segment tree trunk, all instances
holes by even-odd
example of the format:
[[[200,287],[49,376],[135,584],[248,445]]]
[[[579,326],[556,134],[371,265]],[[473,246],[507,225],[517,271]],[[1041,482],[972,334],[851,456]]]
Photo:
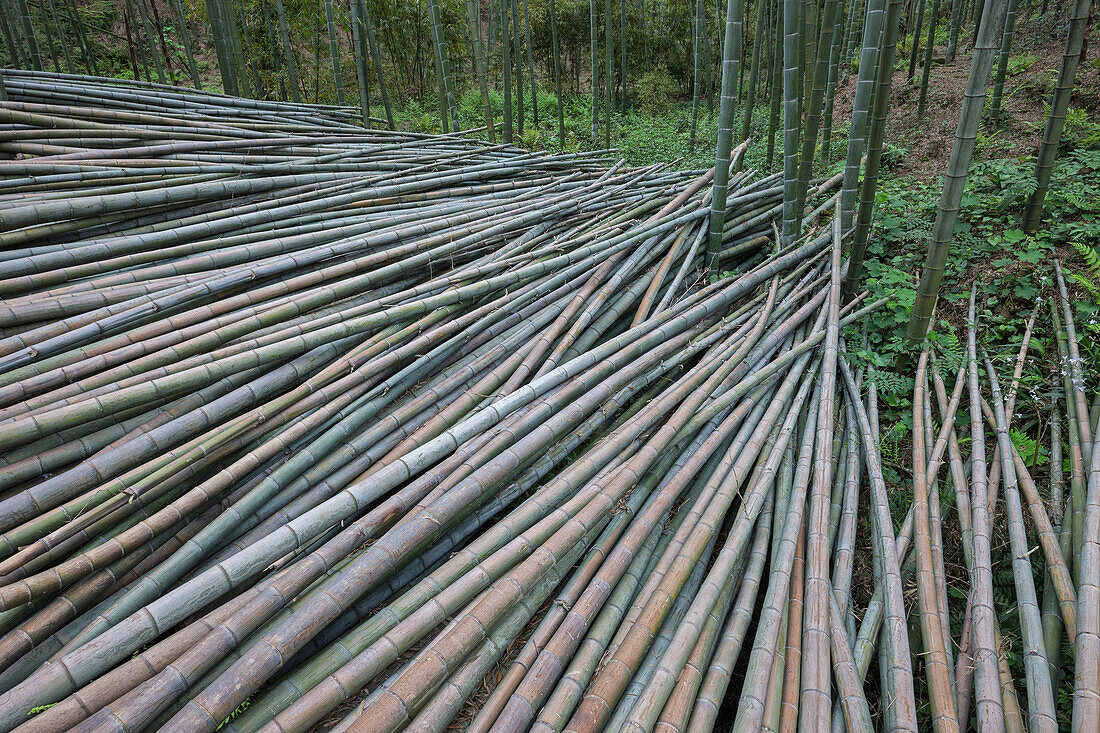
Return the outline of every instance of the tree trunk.
[[[741,140],[747,140],[750,135],[752,117],[755,106],[761,61],[765,35],[765,0],[757,0],[757,14],[750,72],[747,87],[747,95],[742,123]]]
[[[523,6],[524,22],[526,42],[526,51],[528,66],[531,98],[532,102],[532,119],[533,125],[537,128],[539,124],[538,105],[536,84],[535,77],[535,68],[533,60],[531,34],[528,5],[527,0],[523,0]]]
[[[509,31],[509,0],[501,0],[500,28],[502,35],[502,61],[503,91],[503,142],[509,145],[513,143],[511,76],[511,53]]]
[[[1014,36],[1014,32],[1018,9],[1018,0],[1008,0],[1008,5],[996,70],[994,76],[993,90],[989,116],[990,124],[993,129],[999,129],[1003,123],[1001,110],[1005,79]]]
[[[737,68],[739,56],[740,34],[738,30],[743,23],[744,0],[727,0],[725,37],[723,47],[723,55],[718,135],[707,248],[707,267],[711,278],[717,278],[719,271],[732,147],[735,87],[737,80]]]
[[[694,69],[693,78],[693,99],[691,115],[691,123],[689,143],[690,149],[694,150],[697,139],[697,125],[700,99],[702,58],[701,51],[703,27],[705,23],[705,5],[704,0],[696,0],[694,13],[693,34]]]
[[[907,331],[907,336],[911,344],[922,342],[927,332],[942,279],[947,256],[961,202],[981,118],[991,70],[1000,42],[1000,33],[1004,26],[1007,0],[986,0],[979,33],[979,43],[975,45],[966,90],[960,112],[959,120],[927,256]]]
[[[17,0],[18,4],[18,8],[24,36],[27,40],[28,50],[31,64],[34,70],[43,71],[42,59],[31,21],[30,11],[26,0]],[[127,32],[128,43],[131,36]],[[135,71],[135,79],[137,78],[136,69]]]
[[[344,92],[339,48],[336,34],[334,13],[331,0],[324,0],[324,7],[333,75],[337,98],[337,103],[341,106],[345,104],[345,96]]]
[[[466,0],[466,11],[473,41],[473,49],[475,65],[482,102],[484,119],[487,127],[488,138],[490,143],[496,143],[496,138],[492,110],[488,90],[488,86],[483,49],[480,30],[480,21],[477,0]],[[553,18],[553,9],[551,13]]]
[[[928,40],[924,56],[917,115],[919,119],[923,119],[926,107],[927,96],[934,46],[934,41],[940,4],[940,0],[933,0],[928,32]]]
[[[870,105],[877,73],[884,14],[884,0],[869,0],[866,18],[863,30],[858,77],[854,96],[845,166],[841,191],[841,228],[844,235],[848,235],[854,216],[857,186],[866,140]]]
[[[1080,53],[1090,11],[1091,0],[1078,0],[1070,22],[1066,45],[1057,83],[1051,101],[1051,107],[1038,153],[1035,174],[1037,186],[1029,198],[1023,220],[1023,227],[1026,232],[1034,232],[1040,224],[1044,202],[1053,166],[1057,156],[1066,114],[1069,106],[1080,58]]]
[[[598,100],[599,96],[598,69],[598,50],[597,46],[598,30],[596,0],[589,0],[590,20],[590,50],[591,84],[590,90],[591,100],[591,140],[594,145],[598,139],[599,133]]]
[[[783,168],[782,243],[787,244],[797,237],[801,225],[796,207],[798,186],[799,138],[801,119],[801,101],[803,89],[800,35],[805,29],[800,12],[801,0],[784,0],[782,97],[783,101]]]
[[[557,19],[555,0],[549,0],[549,10],[551,26],[552,40],[553,68],[556,98],[556,103],[558,119],[558,135],[559,149],[564,150],[565,146],[564,103],[561,79],[560,54]]]
[[[279,28],[284,61],[286,65],[288,82],[291,99],[295,102],[300,102],[300,92],[295,65],[293,47],[290,39],[288,27],[285,16],[285,9],[281,0],[275,0],[275,6]]]
[[[858,292],[864,256],[871,226],[874,201],[878,180],[882,148],[892,86],[893,66],[896,53],[898,17],[900,13],[900,0],[890,0],[885,18],[885,30],[876,79],[876,89],[874,97],[874,107],[867,137],[867,148],[865,170],[860,191],[859,207],[851,246],[848,272],[844,285],[844,301],[850,301]]]

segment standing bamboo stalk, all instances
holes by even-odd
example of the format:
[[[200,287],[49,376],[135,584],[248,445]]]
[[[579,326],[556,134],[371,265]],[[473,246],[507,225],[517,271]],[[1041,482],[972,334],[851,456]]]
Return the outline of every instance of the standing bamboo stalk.
[[[994,129],[1000,128],[1003,124],[1001,108],[1008,63],[1012,48],[1017,15],[1018,0],[1009,0],[1008,2],[1001,41],[993,83],[993,90],[990,105],[989,120]]]
[[[998,48],[1006,11],[1007,0],[985,0],[986,10],[983,14],[979,40],[975,47],[952,150],[945,175],[945,179],[924,267],[919,284],[906,335],[911,344],[923,340],[928,330],[942,280],[949,249],[958,215],[981,120],[991,68]]]
[[[1034,232],[1040,224],[1045,199],[1054,163],[1057,157],[1063,128],[1081,55],[1082,44],[1087,31],[1092,0],[1078,0],[1071,15],[1068,34],[1061,67],[1051,102],[1051,111],[1048,117],[1037,156],[1035,175],[1038,184],[1029,197],[1023,219],[1023,227],[1026,232]]]
[[[712,189],[706,264],[710,277],[718,277],[720,263],[720,253],[726,206],[731,158],[736,86],[738,74],[740,31],[744,5],[744,0],[727,0],[725,35],[722,65],[721,100],[714,180]]]

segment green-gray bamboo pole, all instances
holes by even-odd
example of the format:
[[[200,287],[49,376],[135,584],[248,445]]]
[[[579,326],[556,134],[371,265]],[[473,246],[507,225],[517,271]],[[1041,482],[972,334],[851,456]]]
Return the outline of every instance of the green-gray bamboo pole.
[[[626,47],[627,43],[626,0],[620,0],[620,95],[620,111],[625,114],[627,103],[627,54]]]
[[[370,128],[369,97],[368,86],[369,68],[367,64],[363,16],[365,12],[365,4],[360,0],[350,0],[351,34],[352,38],[360,106],[364,127]]]
[[[1007,0],[985,0],[986,8],[982,15],[979,42],[975,47],[954,141],[928,252],[907,331],[907,337],[912,344],[922,341],[928,329],[942,280],[949,248],[959,211],[984,105],[991,70],[999,44],[999,35],[1004,26]]]
[[[947,63],[953,63],[956,55],[958,40],[962,20],[963,8],[967,0],[953,0],[950,13],[949,37],[945,53],[945,59]]]
[[[513,144],[513,116],[511,70],[511,45],[509,23],[510,4],[509,0],[501,0],[500,26],[502,37],[502,66],[503,88],[503,141],[507,144]],[[593,138],[595,138],[595,121],[593,121]],[[593,120],[595,120],[595,109],[593,105]],[[594,4],[595,0],[591,0]]]
[[[611,116],[614,103],[614,45],[612,33],[613,21],[611,0],[604,0],[604,19],[605,63],[605,78],[606,94],[605,99],[606,105],[604,127],[604,139],[603,144],[605,148],[611,148]]]
[[[527,0],[523,0],[524,29],[526,45],[526,53],[532,105],[532,123],[537,129],[539,122],[537,92],[535,76],[535,68],[533,60],[531,33],[528,4]]]
[[[441,129],[443,133],[448,133],[450,129],[449,81],[447,77],[447,68],[445,62],[445,52],[443,37],[443,32],[437,0],[428,0],[429,24],[434,60]]]
[[[875,195],[877,188],[884,134],[889,108],[901,4],[900,0],[890,0],[885,12],[883,37],[874,96],[872,119],[869,127],[865,168],[861,186],[858,213],[851,245],[848,270],[844,285],[844,296],[846,302],[858,293],[862,267],[871,228]]]
[[[802,0],[782,0],[784,5],[783,18],[783,65],[782,88],[783,110],[782,116],[783,130],[783,179],[782,236],[786,244],[798,236],[801,223],[797,208],[798,190],[799,136],[801,121],[801,102],[803,89],[800,33],[805,29],[800,12]]]
[[[467,18],[471,28],[475,64],[479,87],[482,99],[483,112],[487,128],[488,140],[493,144],[496,140],[496,133],[488,90],[488,83],[485,64],[485,60],[478,20],[479,16],[477,0],[467,0],[466,5]],[[557,64],[556,52],[556,41],[555,39],[555,64]],[[551,8],[551,16],[553,24],[553,8]],[[554,31],[556,39],[556,27]]]
[[[152,82],[152,76],[149,71],[150,63],[147,52],[144,36],[139,30],[140,19],[137,15],[132,0],[125,0],[125,15],[127,23],[133,22],[133,26],[128,28],[127,36],[132,56],[136,45],[137,56],[140,60],[140,68],[148,81]],[[52,56],[53,46],[48,24],[45,28],[47,36],[46,40]],[[55,71],[58,71],[56,57],[53,58]],[[135,73],[135,81],[139,77]]]
[[[911,44],[909,64],[905,83],[912,84],[915,74],[917,57],[918,57],[924,22],[925,8],[925,0],[919,0],[914,30]],[[933,39],[930,37],[926,45],[931,47]]]
[[[738,72],[741,19],[744,7],[744,0],[727,0],[725,34],[723,49],[721,91],[716,159],[712,191],[706,265],[711,278],[718,277],[727,199],[730,164],[731,160],[736,88]]]
[[[598,61],[598,23],[596,5],[596,0],[589,0],[590,38],[590,61],[591,79],[590,88],[591,104],[590,111],[591,133],[591,140],[594,145],[597,141],[599,136],[598,101],[599,96]],[[505,66],[507,66],[507,55],[505,55]],[[507,81],[505,85],[507,91]]]
[[[43,72],[43,67],[41,55],[31,20],[30,10],[28,5],[27,0],[17,0],[18,6],[18,11],[22,27],[23,35],[26,40],[29,58],[33,69]]]
[[[193,52],[190,33],[180,0],[171,0],[171,8],[178,27],[178,34],[182,42],[189,73],[196,89],[201,89],[201,80]],[[92,65],[92,74],[98,74]]]
[[[77,39],[80,44],[80,53],[84,58],[84,63],[85,67],[92,76],[99,76],[99,69],[96,63],[96,55],[91,53],[91,46],[88,42],[88,35],[84,29],[84,21],[80,21],[80,11],[76,6],[76,0],[70,0],[68,7],[69,18],[72,19],[73,25],[76,30]]]
[[[228,50],[224,21],[221,14],[221,5],[220,0],[206,0],[208,16],[219,70],[222,81],[223,90],[227,94],[236,95],[237,91],[235,70],[233,72],[232,57]]]
[[[775,137],[779,125],[782,97],[782,75],[783,65],[782,60],[783,50],[782,35],[783,13],[783,0],[772,0],[771,40],[772,44],[772,55],[769,71],[770,80],[769,87],[769,114],[767,138],[767,148],[766,167],[770,169],[774,165],[775,153]]]
[[[53,65],[54,72],[61,73],[61,65],[57,50],[58,43],[56,43],[53,35],[52,24],[49,17],[50,13],[39,2],[38,10],[40,17],[41,27],[45,36],[45,44],[48,54]]]
[[[239,75],[238,85],[241,96],[250,97],[254,94],[250,86],[248,76],[248,64],[241,41],[241,30],[238,25],[236,12],[232,0],[224,0],[224,12],[231,53],[234,59],[234,67]]]
[[[790,236],[797,236],[804,210],[816,151],[816,141],[820,124],[825,92],[829,74],[829,62],[832,50],[833,34],[841,8],[841,0],[828,0],[823,8],[820,35],[816,47],[815,67],[813,71],[812,89],[806,113],[805,129],[802,134],[801,154],[797,175],[797,186],[795,203],[793,211],[796,225]]]
[[[525,127],[525,109],[523,57],[523,32],[521,26],[521,19],[518,0],[512,0],[511,6],[512,20],[511,36],[513,44],[512,49],[512,56],[514,64],[512,71],[515,84],[516,100],[516,132],[522,138]]]
[[[845,17],[843,11],[843,1],[836,17],[838,22],[834,25],[832,43],[828,63],[828,76],[826,84],[822,128],[823,127],[821,150],[821,163],[824,168],[830,163],[831,158],[830,154],[835,98],[835,93],[837,82],[840,77],[840,58],[842,47],[846,41],[843,37],[845,26]]]
[[[870,109],[877,73],[884,14],[885,0],[868,0],[866,17],[864,23],[857,81],[853,102],[849,135],[841,193],[841,219],[842,231],[847,235],[852,225],[856,206],[857,188],[863,154],[865,149]]]
[[[928,41],[926,45],[923,62],[917,113],[918,119],[923,119],[926,108],[927,97],[934,44],[940,6],[940,0],[932,0],[932,6],[928,32]]]
[[[552,41],[553,66],[558,122],[558,135],[559,149],[564,150],[566,141],[564,119],[564,103],[561,79],[560,49],[559,47],[558,26],[555,0],[548,0],[551,27]],[[492,127],[490,127],[490,141],[493,141]]]
[[[841,53],[842,78],[847,76],[851,68],[850,64],[857,31],[864,16],[867,4],[858,0],[849,0],[848,18],[845,31],[843,47]]]
[[[60,21],[60,17],[54,0],[47,0],[49,20],[53,23],[65,60],[67,72],[71,74],[76,73],[69,47],[69,43],[64,34]]]
[[[697,127],[701,89],[702,55],[701,41],[703,24],[705,23],[705,7],[704,0],[696,0],[694,7],[694,21],[692,25],[693,35],[693,94],[689,143],[690,149],[694,150],[697,139]]]
[[[1069,106],[1081,53],[1083,40],[1087,31],[1091,5],[1091,0],[1078,0],[1069,23],[1069,30],[1058,79],[1051,101],[1051,107],[1038,153],[1035,174],[1037,182],[1036,188],[1029,198],[1023,219],[1023,227],[1026,232],[1034,232],[1040,224],[1045,199],[1053,166],[1057,156],[1066,114]]]
[[[15,22],[14,17],[9,17],[8,10],[10,9],[5,5],[0,5],[0,31],[2,31],[4,38],[11,60],[11,65],[16,68],[21,68],[23,65],[23,56],[20,43],[17,39],[18,35],[18,29],[13,27]]]
[[[757,96],[757,89],[762,58],[762,51],[766,37],[765,26],[765,0],[757,0],[757,14],[750,71],[747,86],[747,95],[742,123],[741,135],[740,139],[745,140],[750,137],[751,123]]]
[[[254,91],[255,96],[263,96],[263,86],[255,56],[252,52],[253,43],[252,36],[248,23],[248,7],[243,7],[239,15],[233,7],[232,0],[227,0],[230,7],[230,12],[235,24],[239,22],[239,29],[234,28],[234,40],[242,59],[240,67],[245,74],[245,87],[249,84],[248,72],[251,72],[251,87]]]
[[[345,104],[345,96],[344,92],[339,48],[337,40],[334,12],[331,0],[324,0],[324,7],[334,83],[336,88],[337,102],[341,106]]]
[[[362,16],[365,27],[367,46],[372,59],[378,81],[379,93],[382,99],[388,127],[391,131],[396,130],[388,90],[384,75],[379,46],[369,12],[364,2]]]
[[[297,75],[295,65],[294,53],[285,16],[285,10],[282,0],[275,0],[275,7],[280,34],[283,58],[286,66],[291,101],[297,102],[301,100]],[[330,2],[326,0],[326,9],[331,11]],[[342,91],[338,83],[338,93],[342,98]],[[335,32],[332,30],[333,37]]]
[[[1007,68],[1012,46],[1018,9],[1018,0],[1008,0],[1007,8],[996,70],[994,74],[992,97],[990,103],[989,121],[992,128],[997,129],[1003,125],[1001,110]]]

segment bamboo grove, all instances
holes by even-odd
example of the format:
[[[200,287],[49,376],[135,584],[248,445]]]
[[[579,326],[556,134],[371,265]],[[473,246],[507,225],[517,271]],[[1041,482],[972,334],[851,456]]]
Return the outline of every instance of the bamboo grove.
[[[1003,384],[984,350],[973,295],[966,355],[921,353],[914,370],[911,501],[900,507],[884,475],[875,380],[845,342],[866,313],[894,304],[844,294],[853,259],[844,253],[844,175],[810,182],[805,212],[789,231],[786,181],[742,167],[744,144],[726,158],[721,230],[715,228],[716,171],[630,168],[599,153],[534,153],[461,135],[428,136],[363,128],[356,109],[263,101],[48,73],[5,71],[6,160],[0,167],[3,308],[0,312],[0,726],[6,731],[307,731],[319,725],[344,730],[776,730],[801,726],[915,731],[927,719],[939,730],[1054,730],[1059,724],[1057,689],[1072,678],[1073,700],[1061,716],[1087,731],[1100,698],[1100,451],[1092,451],[1098,424],[1065,287],[1049,313],[1058,329],[1049,477],[1039,474],[1010,438],[1031,327]],[[991,568],[1006,531],[1012,559],[1014,607],[995,601]],[[962,544],[967,578],[948,576],[945,547]],[[1015,685],[1007,658],[1026,649],[1025,679]],[[1018,617],[1019,639],[1001,633],[1007,615]],[[715,260],[726,277],[705,276]]]
[[[1056,259],[1047,263],[1054,298],[1039,301],[1010,357],[992,352],[985,302],[976,287],[965,304],[959,349],[927,339],[979,131],[1003,125],[1007,63],[1018,17],[1035,9],[1016,0],[727,0],[725,3],[426,0],[393,9],[373,1],[124,0],[131,80],[106,79],[72,0],[0,2],[0,30],[13,68],[0,69],[0,731],[1093,731],[1100,717],[1100,399],[1075,321],[1072,282]],[[970,66],[907,336],[912,361],[890,365],[910,388],[899,477],[888,449],[878,396],[889,374],[867,357],[861,334],[871,316],[902,306],[872,297],[863,282],[896,70],[916,88],[922,113],[927,105],[935,28],[948,26],[947,62]],[[717,107],[714,167],[631,166],[612,149],[614,124],[678,32],[692,131],[708,105]],[[1090,0],[1058,5],[1068,33],[1022,227],[1039,227],[1091,12]],[[429,100],[438,133],[412,132],[395,123],[398,107],[419,93]],[[564,93],[585,91],[584,144],[569,144],[563,115]],[[541,112],[558,144],[524,148]],[[767,165],[746,155],[764,116]],[[1041,363],[1043,394],[1025,387],[1025,367]],[[850,113],[837,117],[838,88],[850,76]],[[416,13],[416,23],[396,24],[388,14]]]

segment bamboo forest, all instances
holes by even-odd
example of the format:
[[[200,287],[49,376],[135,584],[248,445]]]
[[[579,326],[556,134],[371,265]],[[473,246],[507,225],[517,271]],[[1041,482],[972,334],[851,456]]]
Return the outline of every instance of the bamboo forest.
[[[0,0],[0,733],[608,732],[1094,733],[1100,729],[1100,62],[1090,0]]]

